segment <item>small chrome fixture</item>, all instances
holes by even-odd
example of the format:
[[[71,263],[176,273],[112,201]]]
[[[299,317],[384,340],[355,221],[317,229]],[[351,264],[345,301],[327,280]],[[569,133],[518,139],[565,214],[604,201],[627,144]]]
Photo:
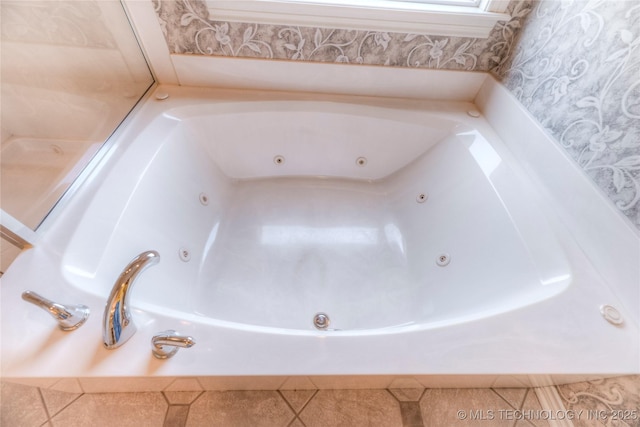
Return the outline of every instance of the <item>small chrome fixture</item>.
[[[428,199],[428,195],[424,193],[421,193],[417,195],[416,200],[419,203],[423,203]]]
[[[356,159],[356,163],[357,165],[362,167],[366,165],[367,163],[367,158],[365,157],[359,157]]]
[[[152,352],[155,357],[159,359],[166,359],[171,357],[176,354],[179,348],[189,348],[196,344],[195,340],[189,336],[181,336],[174,330],[167,330],[155,335],[151,340],[152,348]]]
[[[440,266],[445,266],[449,264],[451,260],[451,258],[449,254],[445,253],[441,254],[436,258],[436,264]]]
[[[166,92],[158,92],[155,94],[155,98],[160,101],[163,100],[165,100],[169,98],[169,94]]]
[[[330,325],[330,321],[329,316],[325,313],[320,312],[320,313],[315,314],[313,320],[314,326],[318,329],[322,330],[326,330],[329,326]]]
[[[183,262],[187,262],[190,261],[191,257],[190,251],[186,248],[185,247],[181,247],[178,252],[180,258]]]
[[[77,329],[86,321],[90,314],[90,310],[87,306],[79,304],[77,305],[64,305],[53,302],[32,291],[26,291],[22,293],[22,299],[39,307],[46,311],[57,321],[60,328],[64,331],[71,331]]]
[[[279,165],[284,164],[285,160],[284,156],[278,155],[276,156],[275,156],[273,160],[276,165]]]
[[[467,113],[470,117],[476,118],[478,118],[482,115],[481,114],[479,111],[475,110],[471,110],[467,111]]]
[[[610,305],[606,304],[601,306],[600,307],[600,312],[605,320],[612,324],[616,326],[620,326],[625,322],[620,312],[614,307]]]
[[[147,268],[158,263],[160,258],[159,254],[155,251],[147,251],[140,254],[129,263],[122,272],[116,281],[113,287],[104,311],[103,320],[103,338],[104,344],[107,349],[114,349],[122,345],[137,331],[129,309],[130,291],[138,275]]]
[[[204,206],[208,205],[209,201],[209,198],[207,194],[203,192],[199,194],[199,199],[201,204]]]

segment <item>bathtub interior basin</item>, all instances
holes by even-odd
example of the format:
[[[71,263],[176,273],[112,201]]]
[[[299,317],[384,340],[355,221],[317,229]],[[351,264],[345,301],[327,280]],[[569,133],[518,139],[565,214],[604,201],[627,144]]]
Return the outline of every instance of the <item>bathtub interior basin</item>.
[[[331,322],[324,329],[338,333],[440,327],[504,313],[545,300],[565,290],[572,283],[572,273],[564,251],[530,194],[527,184],[496,146],[467,122],[418,111],[326,102],[264,102],[178,106],[155,118],[155,122],[126,147],[126,153],[108,170],[71,236],[62,264],[65,279],[78,289],[105,298],[123,265],[144,250],[157,250],[162,262],[139,277],[133,305],[156,313],[173,313],[181,319],[301,332],[315,333],[314,315],[324,312]]]
[[[174,377],[194,377],[216,389],[256,387],[278,388],[291,378],[306,377],[319,387],[342,377],[339,387],[361,386],[388,387],[393,379],[409,378],[427,386],[519,384],[541,386],[589,376],[639,373],[638,328],[615,292],[579,245],[547,192],[514,157],[484,118],[466,113],[476,107],[468,103],[169,87],[162,88],[170,97],[149,98],[92,162],[94,166],[56,207],[40,228],[40,241],[17,258],[1,279],[1,375],[7,379],[44,379],[49,385],[61,378],[76,378],[93,390],[114,391],[105,380],[121,380],[118,390],[128,390],[133,378],[141,379],[141,391],[153,383],[164,389]],[[120,273],[139,253],[155,249],[161,260],[136,277],[129,301],[136,332],[125,344],[113,350],[105,348],[102,334],[105,303]],[[26,289],[61,303],[87,305],[92,312],[85,324],[73,332],[62,332],[46,312],[21,300]],[[162,362],[152,356],[150,341],[155,334],[171,329],[194,338],[197,344]],[[617,307],[625,323],[617,326],[603,317],[600,306]]]

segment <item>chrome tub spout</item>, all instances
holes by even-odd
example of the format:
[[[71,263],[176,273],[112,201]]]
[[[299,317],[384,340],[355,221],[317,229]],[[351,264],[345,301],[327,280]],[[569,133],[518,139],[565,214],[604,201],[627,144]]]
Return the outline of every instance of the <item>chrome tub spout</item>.
[[[155,251],[147,251],[140,254],[127,265],[115,283],[113,287],[105,308],[103,319],[103,336],[104,344],[107,349],[114,349],[122,345],[137,331],[129,308],[130,292],[135,280],[139,274],[147,268],[158,263],[160,259],[159,254]]]
[[[60,328],[65,331],[70,331],[79,328],[87,319],[89,317],[90,311],[88,307],[80,304],[76,305],[64,305],[51,301],[32,291],[25,291],[22,295],[22,299],[39,307],[46,311],[57,321]]]
[[[159,359],[166,359],[172,357],[181,348],[189,348],[195,345],[195,340],[189,336],[181,336],[174,330],[166,330],[154,336],[151,341],[152,345],[152,352],[155,357]]]

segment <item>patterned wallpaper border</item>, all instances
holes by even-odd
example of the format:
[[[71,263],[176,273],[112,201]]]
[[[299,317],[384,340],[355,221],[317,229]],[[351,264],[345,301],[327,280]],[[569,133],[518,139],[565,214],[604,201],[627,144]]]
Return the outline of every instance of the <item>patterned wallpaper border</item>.
[[[511,3],[509,11],[513,17],[509,22],[500,22],[487,39],[435,36],[431,35],[304,27],[216,21],[210,18],[206,3],[201,0],[153,0],[157,15],[171,53],[323,62],[330,62],[405,67],[480,71],[497,70],[509,55],[522,21],[530,11],[530,1]]]

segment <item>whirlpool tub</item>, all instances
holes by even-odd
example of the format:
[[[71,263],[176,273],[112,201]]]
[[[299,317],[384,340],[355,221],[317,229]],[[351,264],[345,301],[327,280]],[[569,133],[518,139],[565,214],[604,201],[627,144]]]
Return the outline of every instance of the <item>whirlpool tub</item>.
[[[46,221],[40,242],[21,255],[2,280],[2,376],[6,378],[142,378],[205,377],[222,388],[238,387],[229,379],[241,377],[245,388],[274,388],[291,378],[307,377],[316,387],[336,378],[386,386],[395,379],[409,378],[429,386],[434,378],[482,379],[472,385],[493,386],[497,378],[545,378],[545,374],[579,375],[628,373],[638,369],[638,334],[634,323],[615,326],[603,319],[598,307],[617,300],[546,203],[544,189],[535,187],[472,104],[364,98],[324,97],[168,88],[168,100],[151,99],[123,129],[76,190]],[[132,316],[138,330],[128,342],[113,351],[103,347],[101,322],[106,300],[118,276],[130,260],[146,250],[158,251],[161,262],[140,274],[130,292]],[[62,332],[45,312],[19,298],[28,288],[60,303],[83,303],[93,311],[87,323],[74,332]],[[151,357],[150,337],[168,328],[193,337],[197,344],[164,361]]]

